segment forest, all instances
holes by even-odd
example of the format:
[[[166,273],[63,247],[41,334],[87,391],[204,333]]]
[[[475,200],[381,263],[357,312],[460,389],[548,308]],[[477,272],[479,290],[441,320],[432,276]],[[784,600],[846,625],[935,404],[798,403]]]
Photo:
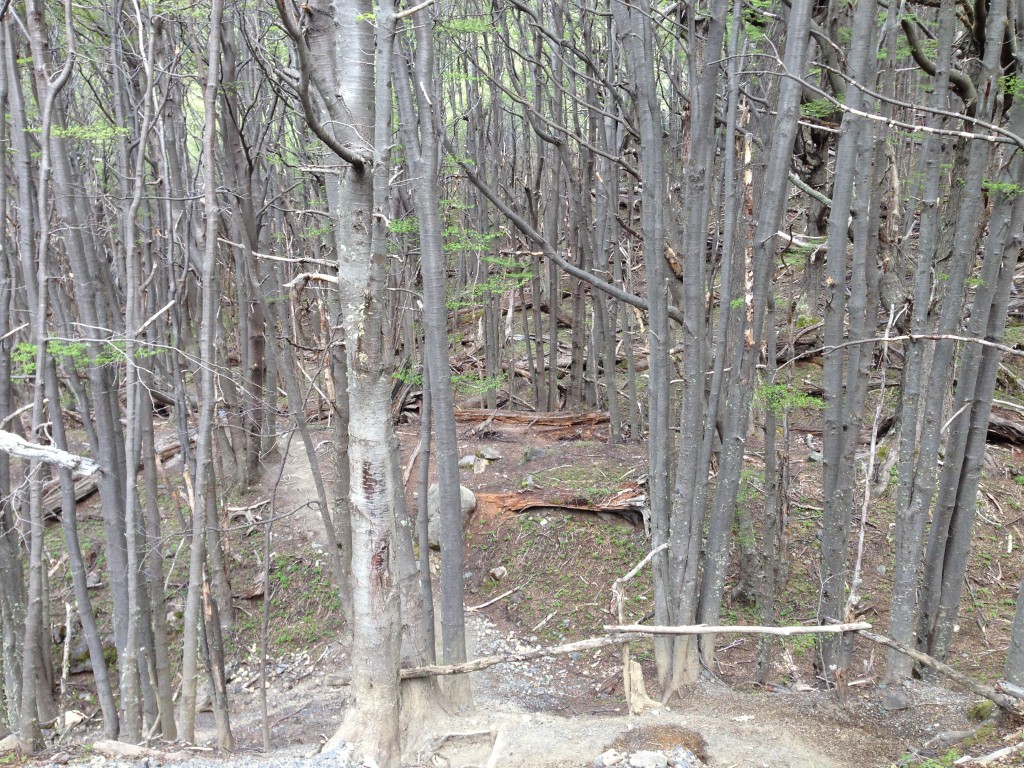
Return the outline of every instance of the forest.
[[[877,678],[892,686],[920,674],[920,659],[951,661],[987,477],[1024,485],[1024,465],[1001,459],[1024,441],[1024,308],[1018,264],[1024,236],[1024,0],[810,0],[424,0],[50,0],[5,0],[0,13],[0,526],[1,723],[25,754],[48,748],[62,703],[61,642],[72,630],[85,641],[99,726],[107,739],[195,743],[199,688],[210,687],[219,749],[234,749],[227,667],[240,619],[231,522],[280,478],[280,456],[293,442],[312,468],[307,492],[351,662],[348,701],[332,743],[353,742],[380,768],[400,765],[411,722],[472,703],[467,646],[467,570],[460,468],[461,414],[595,419],[603,445],[641,445],[646,460],[639,488],[652,590],[648,623],[660,627],[725,626],[738,603],[757,626],[783,625],[797,469],[817,483],[809,625],[825,628],[814,644],[815,687],[842,690],[852,677],[854,632],[828,632],[865,619],[865,541],[879,508],[891,515],[882,567],[888,590],[869,618],[891,639]],[[648,685],[670,703],[716,666],[715,633],[656,635]],[[1024,693],[1024,591],[998,655],[1005,691]],[[286,514],[271,492],[254,525],[263,563],[263,659],[267,656],[273,522]],[[777,674],[778,645],[759,642],[750,678],[765,684]],[[418,481],[405,470],[396,424],[415,423]],[[430,554],[427,484],[436,483],[439,555]],[[100,548],[83,547],[84,504],[100,523]],[[271,743],[263,684],[264,748]],[[757,504],[747,480],[757,464]],[[993,440],[1012,449],[992,459]]]

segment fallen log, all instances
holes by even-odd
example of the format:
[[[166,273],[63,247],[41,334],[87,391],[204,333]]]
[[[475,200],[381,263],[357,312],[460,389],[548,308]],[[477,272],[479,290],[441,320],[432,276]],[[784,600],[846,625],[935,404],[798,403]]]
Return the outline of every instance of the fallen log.
[[[1006,694],[1015,698],[1024,700],[1024,687],[1009,682],[1005,680],[998,680],[995,687],[998,692]]]
[[[185,751],[166,752],[122,742],[111,740],[100,740],[93,743],[92,747],[93,751],[106,757],[113,758],[140,760],[147,758],[161,762],[180,762],[187,759],[191,756]]]
[[[550,426],[555,427],[578,426],[590,426],[608,423],[609,417],[607,413],[599,412],[570,413],[552,412],[501,411],[486,409],[458,408],[455,412],[456,420],[462,422],[490,420],[497,423],[516,424],[530,426]]]
[[[890,638],[865,630],[858,630],[857,634],[875,643],[892,649],[940,673],[970,691],[993,702],[1002,709],[1014,714],[1021,714],[1016,701],[1013,697],[998,692],[995,688],[978,682],[929,655],[905,645]]]
[[[1009,417],[1009,412],[1003,411],[1008,415],[1003,415],[994,412],[990,414],[987,435],[989,441],[1008,443],[1015,446],[1024,446],[1024,423]]]
[[[637,485],[631,485],[619,489],[603,498],[592,500],[584,496],[570,495],[563,491],[529,491],[509,493],[476,493],[477,511],[487,515],[504,514],[514,514],[537,508],[554,508],[593,513],[610,513],[629,518],[632,523],[634,517],[642,514],[646,498],[644,490]]]

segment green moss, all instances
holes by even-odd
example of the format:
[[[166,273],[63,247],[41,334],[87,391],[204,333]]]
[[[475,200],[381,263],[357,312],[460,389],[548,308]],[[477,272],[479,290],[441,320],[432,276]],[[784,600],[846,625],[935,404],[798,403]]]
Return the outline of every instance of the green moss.
[[[982,700],[971,704],[967,710],[967,715],[970,719],[981,722],[987,719],[992,715],[995,706],[993,702],[988,700]]]

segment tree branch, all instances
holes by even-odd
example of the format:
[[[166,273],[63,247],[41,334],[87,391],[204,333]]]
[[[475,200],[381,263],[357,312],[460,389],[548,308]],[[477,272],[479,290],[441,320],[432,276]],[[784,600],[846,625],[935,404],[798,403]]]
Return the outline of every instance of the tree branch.
[[[297,86],[297,91],[306,121],[313,133],[333,152],[344,161],[361,171],[369,165],[369,159],[362,154],[338,142],[320,122],[314,110],[309,91],[309,82],[311,67],[309,60],[309,51],[299,26],[283,0],[274,0],[285,30],[295,45],[299,61],[299,80]]]
[[[900,23],[909,44],[912,56],[920,68],[929,76],[936,77],[937,68],[924,51],[912,20],[903,17]],[[966,74],[955,68],[951,67],[949,73],[949,79],[950,87],[963,101],[968,114],[972,116],[975,114],[977,102],[977,93],[974,85]]]
[[[0,429],[0,450],[20,458],[52,464],[71,470],[91,474],[100,470],[100,465],[91,459],[73,454],[58,448],[31,443],[15,434]]]
[[[545,256],[571,275],[604,292],[614,298],[644,311],[649,311],[648,303],[641,298],[625,291],[572,264],[560,256],[547,240],[492,190],[455,152],[449,140],[445,136],[442,140],[445,148],[464,172],[472,184],[507,218],[528,238],[541,247]],[[683,324],[683,314],[676,308],[668,307],[668,316],[678,323]]]
[[[961,673],[929,655],[906,646],[888,637],[876,634],[866,630],[858,630],[857,634],[873,642],[892,649],[909,657],[914,660],[939,672],[970,691],[993,702],[1002,709],[1014,714],[1020,714],[1015,698],[1000,693],[990,686],[978,682]]]

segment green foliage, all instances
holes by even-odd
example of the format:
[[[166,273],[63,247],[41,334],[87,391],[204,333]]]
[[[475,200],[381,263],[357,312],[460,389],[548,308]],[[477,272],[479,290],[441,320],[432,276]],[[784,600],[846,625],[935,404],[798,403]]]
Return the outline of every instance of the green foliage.
[[[508,259],[497,256],[490,255],[481,257],[482,261],[490,265],[498,267],[497,271],[492,272],[487,279],[469,286],[464,290],[462,296],[448,301],[447,305],[449,309],[455,309],[478,306],[488,294],[497,295],[522,287],[529,283],[531,276],[529,268],[525,265],[517,264],[514,259]]]
[[[324,237],[326,237],[332,233],[334,228],[332,223],[328,223],[320,226],[314,226],[307,228],[300,233],[300,236],[304,239],[314,239]]]
[[[827,120],[833,117],[837,111],[837,107],[833,104],[831,100],[824,98],[818,98],[806,102],[801,105],[801,114],[806,117],[821,120]]]
[[[388,225],[389,231],[396,234],[408,234],[413,235],[419,233],[419,221],[417,217],[413,216],[406,216],[401,218],[391,220]]]
[[[462,374],[453,374],[452,383],[455,392],[465,395],[482,395],[492,391],[497,391],[507,383],[507,375],[502,373],[489,377],[481,377],[474,373],[466,373]]]
[[[977,721],[983,721],[989,718],[993,713],[995,704],[989,700],[973,702],[968,708],[967,714],[970,719]]]
[[[765,34],[764,30],[769,21],[765,16],[763,12],[772,10],[773,3],[768,0],[753,0],[743,6],[742,15],[746,36],[751,41],[756,43],[764,38]]]
[[[421,386],[423,381],[422,367],[414,366],[411,361],[393,374],[393,378],[406,384],[410,384],[414,386]]]
[[[128,136],[130,132],[128,128],[119,126],[107,125],[91,125],[73,124],[65,127],[53,126],[52,133],[53,137],[85,141],[109,141]],[[29,129],[33,132],[39,132],[40,129]]]
[[[914,755],[908,754],[902,755],[896,764],[902,768],[950,768],[961,756],[959,752],[955,749],[951,749],[943,755],[935,758],[928,758],[921,760]]]
[[[476,251],[482,251],[488,248],[493,241],[501,237],[501,233],[482,233],[455,225],[446,228],[443,232],[445,252]]]
[[[745,300],[743,297],[739,297],[732,300],[729,305],[731,309],[736,310],[742,309],[745,305]]]
[[[992,195],[1000,196],[1011,199],[1024,192],[1024,186],[1013,183],[986,179],[982,181],[982,189]]]
[[[485,34],[491,30],[491,25],[488,20],[482,17],[474,18],[451,18],[441,22],[437,25],[438,33],[452,35],[472,35]]]
[[[1015,99],[1024,98],[1024,79],[1015,75],[1008,75],[1000,78],[999,82],[1001,90]]]
[[[84,372],[92,366],[101,366],[120,362],[125,359],[125,341],[108,341],[100,352],[91,357],[89,346],[86,342],[52,339],[47,341],[47,352],[60,365],[69,365],[79,372]],[[36,372],[36,361],[37,345],[26,342],[19,342],[11,352],[12,376],[33,376]],[[155,349],[136,349],[136,358],[149,357],[156,354]]]
[[[791,388],[783,384],[766,384],[759,388],[755,394],[755,403],[778,416],[795,409],[812,409],[819,410],[825,407],[821,398],[815,397]]]

